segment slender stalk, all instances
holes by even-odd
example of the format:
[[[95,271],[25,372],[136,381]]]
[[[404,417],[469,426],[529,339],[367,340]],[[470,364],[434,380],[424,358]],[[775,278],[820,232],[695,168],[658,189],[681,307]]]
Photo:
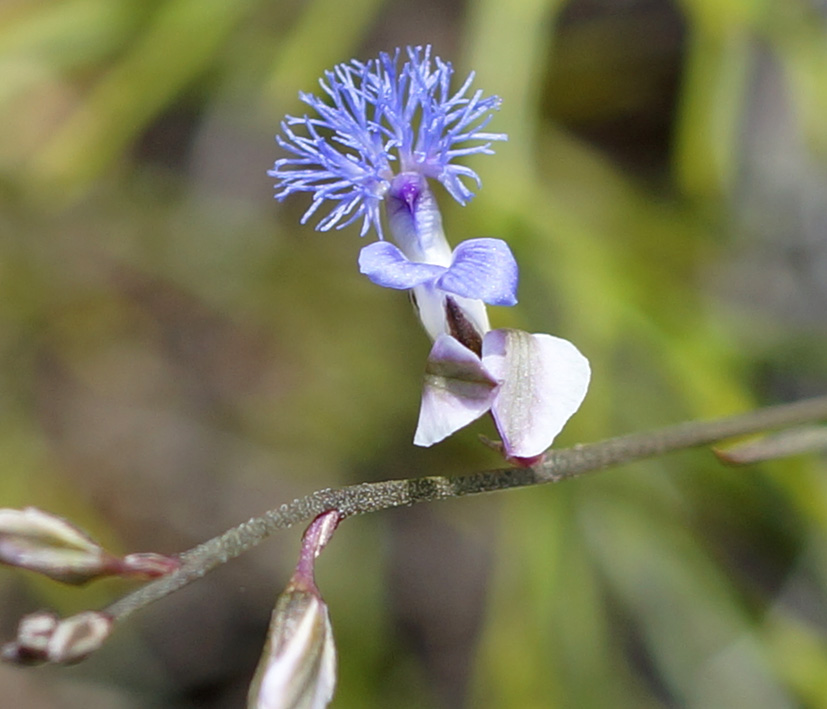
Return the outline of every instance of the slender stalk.
[[[735,437],[781,428],[827,420],[827,396],[757,410],[749,413],[708,421],[690,422],[550,452],[543,463],[530,468],[506,468],[453,477],[437,476],[358,484],[337,489],[318,491],[256,517],[182,554],[180,568],[135,590],[103,610],[118,622],[145,606],[170,594],[257,545],[274,532],[307,521],[328,510],[337,510],[342,518],[414,504],[514,488],[557,482],[608,467],[685,449],[708,445]]]

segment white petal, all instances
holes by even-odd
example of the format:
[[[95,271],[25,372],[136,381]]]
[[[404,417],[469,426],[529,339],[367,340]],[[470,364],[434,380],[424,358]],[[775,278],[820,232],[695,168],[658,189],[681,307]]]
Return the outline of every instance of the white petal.
[[[586,394],[590,377],[590,369],[588,361],[573,344],[563,339],[544,334],[531,334],[518,330],[500,329],[488,332],[483,339],[483,365],[502,383],[491,410],[504,443],[506,456],[528,458],[539,455],[547,449],[568,420],[579,408]]]
[[[415,445],[430,446],[442,440],[488,411],[496,394],[497,382],[485,368],[478,356],[451,336],[441,335],[437,339],[428,358],[418,426],[414,440]]]
[[[336,663],[332,632],[326,605],[313,593],[289,591],[279,599],[272,621],[266,648],[248,697],[248,709],[324,709],[331,701],[335,685]]]

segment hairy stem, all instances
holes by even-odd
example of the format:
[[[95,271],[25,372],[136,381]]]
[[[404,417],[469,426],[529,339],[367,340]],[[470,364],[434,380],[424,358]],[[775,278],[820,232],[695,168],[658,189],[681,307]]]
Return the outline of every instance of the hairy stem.
[[[461,476],[436,476],[351,485],[343,488],[318,491],[256,517],[182,554],[180,568],[135,590],[107,607],[104,612],[118,622],[137,610],[204,576],[208,572],[256,546],[274,532],[307,521],[328,510],[337,510],[342,518],[414,504],[500,490],[557,482],[589,472],[679,450],[708,445],[734,437],[825,420],[827,416],[827,396],[766,408],[740,415],[708,421],[690,422],[550,452],[543,463],[530,468],[505,468]]]

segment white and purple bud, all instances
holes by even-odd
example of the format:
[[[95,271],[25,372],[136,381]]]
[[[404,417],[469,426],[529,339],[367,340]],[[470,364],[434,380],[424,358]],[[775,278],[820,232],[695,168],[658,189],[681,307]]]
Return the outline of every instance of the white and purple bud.
[[[37,572],[55,580],[70,584],[82,584],[99,577],[112,575],[158,577],[176,569],[181,563],[175,558],[153,553],[133,554],[121,558],[108,552],[80,529],[63,518],[33,507],[21,510],[5,508],[0,509],[0,563]]]
[[[285,591],[279,596],[272,617],[264,652],[248,694],[248,709],[324,709],[332,699],[336,678],[336,656],[328,610],[315,584],[314,575],[315,560],[331,537],[340,519],[337,511],[329,511],[317,517],[308,528],[303,538],[300,558],[295,571]]]
[[[111,633],[113,625],[113,619],[101,611],[86,611],[61,620],[53,613],[42,611],[25,616],[20,622],[16,639],[0,648],[0,655],[4,661],[19,664],[72,664],[82,660],[101,647]]]

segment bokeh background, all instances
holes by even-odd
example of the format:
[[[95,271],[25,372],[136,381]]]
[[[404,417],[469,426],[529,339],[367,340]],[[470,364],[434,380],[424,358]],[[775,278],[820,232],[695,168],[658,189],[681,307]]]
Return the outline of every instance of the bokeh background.
[[[321,234],[297,223],[308,201],[274,202],[266,171],[280,154],[272,138],[284,113],[302,112],[298,90],[314,90],[324,68],[407,44],[430,44],[462,74],[475,69],[477,86],[504,99],[491,128],[511,135],[495,155],[473,159],[485,186],[465,209],[441,195],[450,240],[486,235],[508,238],[522,267],[520,306],[492,312],[493,323],[566,336],[591,358],[594,382],[585,404],[558,440],[565,446],[692,418],[725,415],[825,391],[827,378],[827,5],[821,0],[347,0],[4,0],[0,6],[0,507],[36,505],[71,518],[118,550],[176,553],[272,506],[319,488],[390,477],[471,472],[502,464],[476,437],[494,432],[482,421],[430,451],[411,446],[427,343],[403,294],[374,287],[357,273],[358,230]],[[559,485],[383,513],[346,522],[320,561],[319,583],[331,609],[342,668],[334,708],[594,709],[780,709],[827,707],[827,468],[813,456],[747,469],[726,469],[702,450],[629,466]],[[1,705],[31,709],[231,708],[243,706],[275,596],[288,579],[300,531],[292,530],[131,619],[99,653],[75,668],[0,669]],[[8,570],[0,572],[0,632],[10,639],[20,615],[44,606],[66,613],[104,604],[130,587],[114,580],[74,590]]]

